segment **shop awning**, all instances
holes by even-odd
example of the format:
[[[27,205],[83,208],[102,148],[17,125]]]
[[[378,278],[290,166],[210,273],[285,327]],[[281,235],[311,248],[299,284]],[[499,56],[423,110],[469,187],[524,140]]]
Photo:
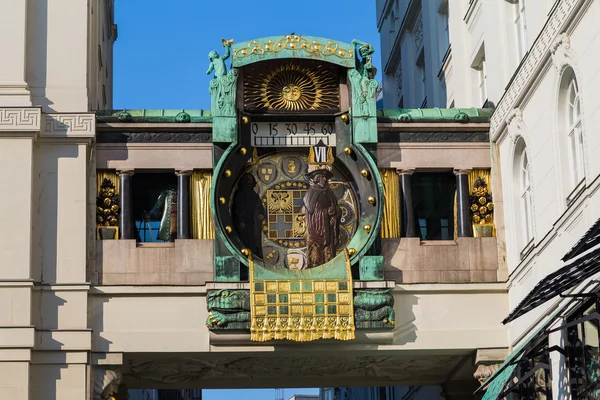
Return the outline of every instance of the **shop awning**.
[[[564,311],[569,304],[565,304],[558,308],[531,334],[517,346],[513,352],[507,356],[504,362],[493,375],[489,378],[477,389],[475,393],[482,391],[487,387],[482,400],[496,400],[500,398],[511,378],[514,374],[516,369],[524,354],[528,352],[534,346],[538,343],[538,339],[547,334],[547,329],[555,320],[557,316]]]
[[[566,257],[576,249],[576,247],[562,259],[568,259],[567,264],[555,272],[547,276],[538,283],[501,323],[506,324],[525,314],[533,309],[570,289],[575,287],[600,271],[600,244],[582,251],[574,257],[570,259]],[[585,247],[586,242],[585,237],[578,243],[582,243],[581,247]]]

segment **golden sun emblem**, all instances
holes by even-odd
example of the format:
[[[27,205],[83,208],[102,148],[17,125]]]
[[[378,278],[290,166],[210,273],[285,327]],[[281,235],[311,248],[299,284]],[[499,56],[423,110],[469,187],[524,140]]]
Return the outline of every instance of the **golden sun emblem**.
[[[337,76],[330,67],[322,64],[313,64],[309,67],[304,64],[297,62],[293,63],[287,62],[278,64],[272,68],[256,68],[246,75],[247,79],[244,85],[245,105],[246,109],[259,109],[296,111],[307,110],[339,110],[339,97]]]
[[[282,96],[285,101],[290,102],[294,102],[298,100],[299,100],[302,95],[302,91],[300,87],[296,85],[292,84],[293,85],[287,85],[283,87],[282,92]]]

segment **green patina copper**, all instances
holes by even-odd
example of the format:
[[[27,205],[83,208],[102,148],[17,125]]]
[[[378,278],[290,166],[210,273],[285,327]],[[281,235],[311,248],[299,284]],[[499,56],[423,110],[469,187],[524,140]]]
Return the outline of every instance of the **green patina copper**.
[[[207,327],[212,330],[227,329],[249,330],[250,312],[250,295],[249,290],[212,290],[207,293],[207,303],[208,315],[206,323]]]
[[[241,67],[256,62],[277,59],[296,58],[318,60],[324,61],[349,68],[355,68],[354,51],[353,46],[349,44],[318,37],[296,35],[292,33],[291,35],[267,37],[243,42],[233,45],[233,56],[232,67]]]
[[[211,96],[211,112],[213,119],[213,142],[229,143],[236,142],[237,138],[237,120],[236,99],[238,71],[234,67],[228,72],[225,62],[231,55],[231,42],[223,40],[223,44],[225,51],[223,56],[219,55],[214,49],[208,55],[210,62],[209,67],[206,73],[209,74],[214,71],[214,78],[210,81],[209,88],[209,92]]]
[[[377,110],[378,122],[416,122],[439,123],[459,122],[462,123],[475,122],[488,123],[493,112],[493,109],[467,108],[443,108],[405,109],[399,108],[397,109],[381,109]]]
[[[351,110],[353,130],[353,138],[355,143],[377,143],[377,129],[376,104],[377,90],[379,86],[378,82],[374,79],[377,71],[372,64],[372,55],[375,51],[371,45],[358,40],[353,40],[352,43],[355,48],[355,68],[348,69],[348,76],[351,88],[352,107]]]
[[[211,112],[206,110],[150,110],[140,109],[138,110],[101,110],[96,112],[96,121],[102,123],[120,123],[124,122],[131,123],[208,123],[212,122]]]
[[[356,289],[354,299],[355,325],[358,328],[369,328],[373,329],[380,328],[393,328],[395,323],[394,300],[391,289]]]

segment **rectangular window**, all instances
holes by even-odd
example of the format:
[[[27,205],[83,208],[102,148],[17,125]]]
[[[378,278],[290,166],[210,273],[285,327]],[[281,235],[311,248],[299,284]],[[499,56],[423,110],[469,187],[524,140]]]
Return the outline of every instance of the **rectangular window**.
[[[527,38],[527,31],[525,9],[525,0],[514,0],[514,22],[516,31],[517,45],[517,57],[519,61],[523,58],[526,52],[528,47]]]
[[[132,176],[132,214],[138,241],[143,242],[164,242],[173,241],[176,235],[177,203],[177,177],[173,172],[159,173],[139,173]]]
[[[424,53],[425,52],[421,51],[416,63],[416,77],[414,85],[415,85],[415,97],[414,97],[416,104],[426,102],[426,77],[425,70]],[[420,108],[423,108],[422,104]]]
[[[417,233],[423,240],[454,240],[454,206],[456,186],[456,178],[452,172],[427,173],[420,173],[413,173],[411,186],[412,192],[414,212],[418,222]]]
[[[487,73],[485,51],[484,45],[481,46],[471,65],[472,70],[473,94],[473,98],[474,102],[477,102],[483,107],[487,101],[488,97],[487,86]]]

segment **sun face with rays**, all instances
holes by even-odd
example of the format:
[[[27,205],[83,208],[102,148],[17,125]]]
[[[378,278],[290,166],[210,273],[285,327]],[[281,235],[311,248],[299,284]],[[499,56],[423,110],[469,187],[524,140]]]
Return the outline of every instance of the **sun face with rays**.
[[[317,110],[333,110],[339,108],[339,98],[337,76],[333,73],[332,69],[320,64],[315,65],[311,68],[298,63],[284,62],[271,69],[259,68],[254,69],[247,74],[244,91],[245,95],[245,105],[247,109],[283,110],[288,111]]]

